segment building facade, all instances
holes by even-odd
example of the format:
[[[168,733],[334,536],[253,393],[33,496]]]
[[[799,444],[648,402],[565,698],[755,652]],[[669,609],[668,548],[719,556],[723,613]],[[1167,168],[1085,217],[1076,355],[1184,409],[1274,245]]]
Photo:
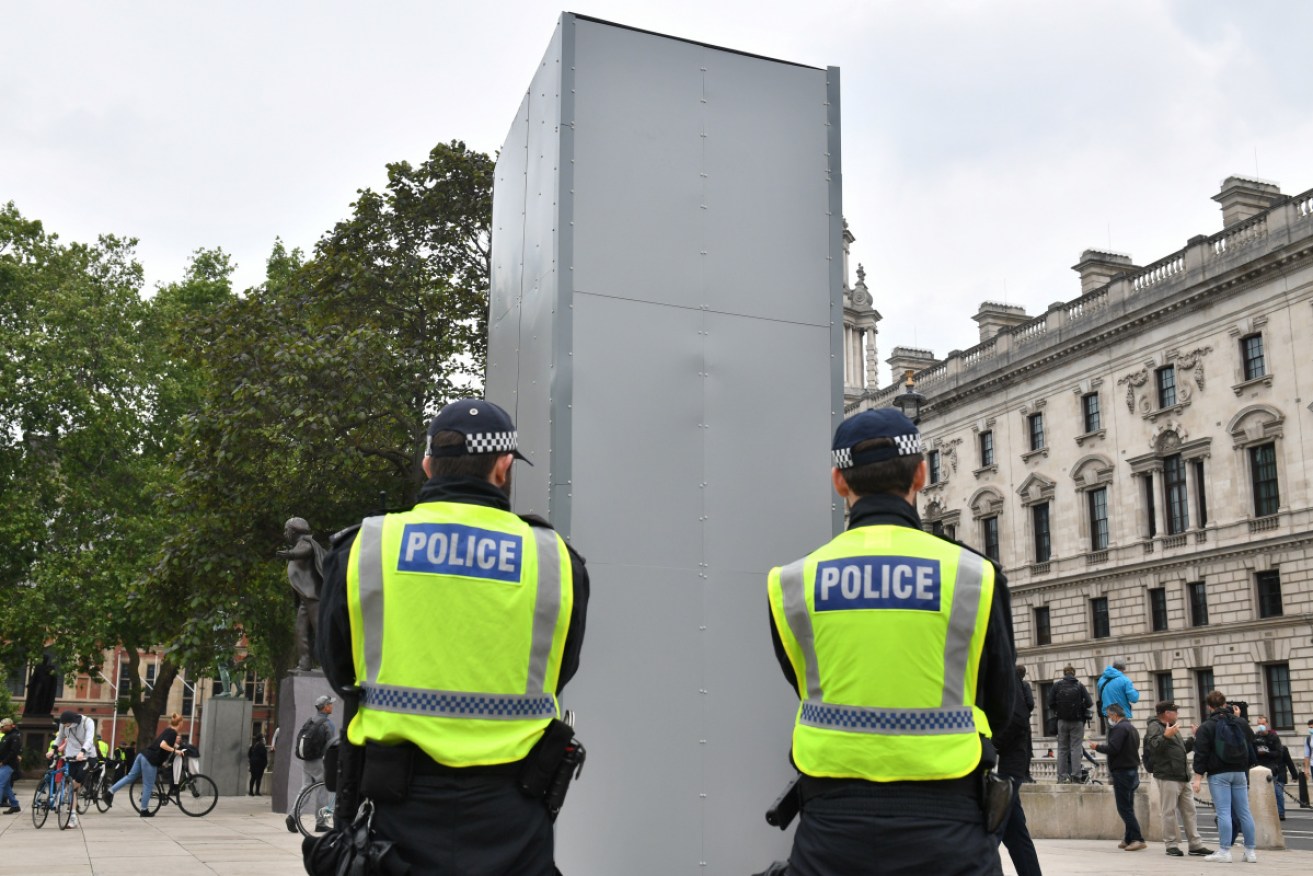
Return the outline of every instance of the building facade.
[[[1141,267],[1122,254],[1089,250],[1077,264],[1082,294],[1033,317],[1014,306],[985,303],[977,315],[982,343],[937,361],[925,350],[894,349],[895,384],[863,395],[851,408],[888,406],[904,388],[897,376],[909,369],[926,400],[920,423],[931,473],[919,507],[925,524],[978,548],[1000,562],[1010,581],[1018,654],[1036,688],[1036,750],[1045,751],[1056,728],[1044,702],[1049,686],[1070,663],[1089,687],[1114,657],[1124,657],[1141,698],[1133,717],[1142,729],[1157,700],[1174,699],[1188,725],[1202,720],[1206,692],[1216,688],[1270,719],[1294,746],[1313,717],[1313,190],[1290,198],[1271,183],[1231,176],[1214,198],[1222,205],[1223,231],[1191,238],[1185,248]]]

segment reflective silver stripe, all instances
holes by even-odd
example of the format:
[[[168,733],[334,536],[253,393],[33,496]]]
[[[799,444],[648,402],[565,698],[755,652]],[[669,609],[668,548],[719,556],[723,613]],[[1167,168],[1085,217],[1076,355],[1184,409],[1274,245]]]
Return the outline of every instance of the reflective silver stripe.
[[[780,572],[780,581],[786,620],[801,651],[805,666],[806,701],[819,704],[823,702],[817,662],[812,620],[806,605],[804,575],[805,557],[783,567]]]
[[[906,736],[958,734],[974,730],[974,714],[970,707],[918,709],[877,709],[834,704],[803,703],[800,720],[803,724],[821,728],[883,735]]]
[[[547,669],[550,659],[555,629],[562,603],[561,556],[561,545],[555,530],[539,527],[532,527],[536,542],[538,577],[526,691],[527,695],[544,692]]]
[[[371,710],[436,717],[505,720],[523,720],[548,719],[556,716],[556,704],[553,695],[542,693],[524,695],[432,690],[374,684],[362,686],[362,704]]]
[[[944,656],[944,681],[941,705],[947,709],[973,705],[966,701],[966,674],[983,590],[984,558],[970,551],[961,550],[950,612]]]
[[[363,656],[366,674],[364,684],[371,684],[377,681],[381,666],[384,620],[384,597],[382,559],[382,537],[384,516],[377,516],[364,519],[357,536],[359,545],[357,571],[362,626]]]

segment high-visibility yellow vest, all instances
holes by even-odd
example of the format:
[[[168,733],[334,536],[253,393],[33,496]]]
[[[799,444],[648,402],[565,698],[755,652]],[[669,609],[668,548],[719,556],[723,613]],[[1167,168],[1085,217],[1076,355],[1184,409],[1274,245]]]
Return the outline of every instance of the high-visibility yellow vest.
[[[950,779],[965,776],[976,768],[981,758],[980,734],[991,735],[987,719],[975,703],[978,672],[994,590],[994,567],[980,556],[918,529],[882,525],[853,528],[803,559],[770,571],[768,589],[772,618],[796,676],[800,700],[793,736],[793,758],[800,771],[811,776],[885,781]]]
[[[422,503],[410,511],[365,519],[350,552],[347,580],[354,666],[361,693],[360,709],[347,729],[352,744],[413,742],[434,760],[455,767],[509,763],[525,758],[559,708],[556,694],[573,599],[570,557],[560,536],[548,528],[532,527],[508,511],[461,503]]]

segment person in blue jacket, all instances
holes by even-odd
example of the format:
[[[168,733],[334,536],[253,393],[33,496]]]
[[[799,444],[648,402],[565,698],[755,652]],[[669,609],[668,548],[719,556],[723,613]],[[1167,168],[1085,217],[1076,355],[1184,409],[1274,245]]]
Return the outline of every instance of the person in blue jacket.
[[[1106,718],[1108,706],[1115,703],[1121,707],[1127,720],[1132,718],[1131,704],[1138,702],[1140,694],[1128,677],[1125,675],[1126,663],[1124,658],[1114,658],[1112,665],[1105,669],[1097,684],[1097,689],[1103,714]]]

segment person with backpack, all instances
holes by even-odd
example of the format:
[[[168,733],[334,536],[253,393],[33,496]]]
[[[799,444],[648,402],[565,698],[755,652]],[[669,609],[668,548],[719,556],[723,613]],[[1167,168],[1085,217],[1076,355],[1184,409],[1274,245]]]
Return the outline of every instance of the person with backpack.
[[[315,700],[316,715],[307,720],[300,728],[294,742],[294,755],[303,762],[303,783],[297,793],[289,797],[289,811],[285,821],[288,831],[295,833],[298,828],[293,810],[297,801],[306,789],[317,782],[323,782],[325,778],[323,758],[330,741],[336,736],[336,729],[330,718],[336,698],[329,695],[322,695]],[[325,832],[330,828],[323,815],[331,799],[326,787],[321,787],[315,796],[314,809],[316,817],[315,832]]]
[[[1049,710],[1057,717],[1057,771],[1059,784],[1069,783],[1079,774],[1081,767],[1081,754],[1085,724],[1091,717],[1093,704],[1089,692],[1077,678],[1075,668],[1069,664],[1063,670],[1063,677],[1050,688],[1047,700]]]
[[[1164,843],[1167,856],[1185,856],[1179,847],[1178,811],[1188,843],[1188,854],[1192,856],[1208,856],[1215,850],[1206,848],[1197,828],[1196,811],[1190,787],[1190,769],[1187,756],[1195,747],[1195,740],[1183,738],[1178,722],[1177,704],[1163,700],[1156,705],[1156,717],[1149,720],[1144,741],[1143,766],[1152,775],[1159,794]]]
[[[1284,787],[1287,782],[1297,777],[1298,771],[1295,764],[1283,742],[1269,723],[1266,715],[1258,715],[1256,724],[1255,746],[1258,765],[1265,767],[1271,771],[1279,820],[1285,821]]]
[[[1043,876],[1032,838],[1029,833],[1021,798],[1021,784],[1035,781],[1030,774],[1032,755],[1031,717],[1034,706],[1033,696],[1024,680],[1025,666],[1017,665],[1017,681],[1012,716],[1006,728],[996,734],[994,741],[997,750],[999,775],[1012,780],[1013,792],[1009,811],[997,833],[1000,841],[1008,850],[1017,876]]]
[[[1106,667],[1097,684],[1097,691],[1103,716],[1107,717],[1109,706],[1113,704],[1119,705],[1126,720],[1131,720],[1133,716],[1132,704],[1138,702],[1140,695],[1134,685],[1125,674],[1127,664],[1124,658],[1114,658],[1111,666]]]
[[[1257,763],[1253,733],[1249,726],[1234,713],[1222,692],[1215,690],[1206,695],[1206,704],[1210,710],[1209,717],[1196,733],[1193,767],[1194,775],[1192,786],[1195,793],[1199,792],[1202,778],[1206,774],[1218,821],[1219,849],[1203,860],[1232,863],[1231,847],[1235,839],[1232,817],[1233,812],[1238,813],[1244,844],[1243,861],[1256,864],[1254,821],[1248,804],[1248,769]]]
[[[1113,703],[1106,707],[1109,728],[1105,744],[1091,743],[1091,748],[1107,755],[1108,771],[1113,783],[1117,811],[1125,826],[1124,837],[1118,847],[1127,851],[1139,851],[1147,847],[1134,810],[1134,794],[1139,785],[1140,743],[1138,731],[1124,713],[1120,705]]]

